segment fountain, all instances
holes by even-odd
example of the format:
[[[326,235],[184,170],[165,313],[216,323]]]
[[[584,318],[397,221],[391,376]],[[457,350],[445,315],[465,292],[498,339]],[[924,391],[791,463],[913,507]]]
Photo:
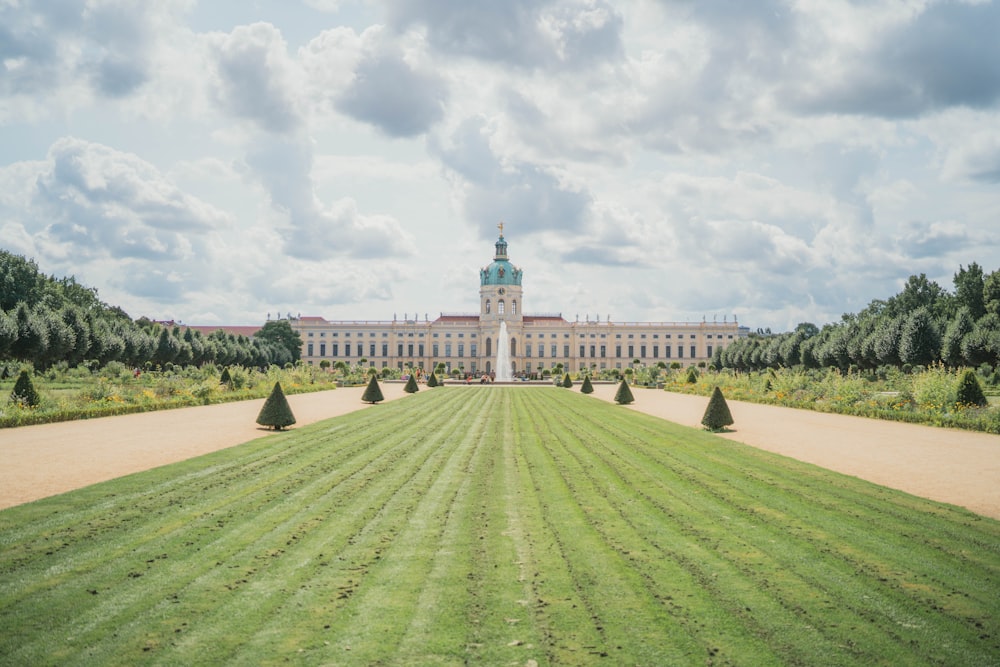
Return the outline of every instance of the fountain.
[[[495,378],[497,382],[509,382],[513,380],[511,367],[509,343],[505,321],[501,320],[497,344],[496,376]]]

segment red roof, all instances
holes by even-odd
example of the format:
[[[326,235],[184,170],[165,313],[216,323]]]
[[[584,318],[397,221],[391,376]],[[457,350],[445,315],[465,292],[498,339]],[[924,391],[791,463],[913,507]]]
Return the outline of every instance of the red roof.
[[[479,315],[441,315],[434,321],[443,323],[452,322],[456,323],[461,322],[479,322]]]
[[[262,327],[258,325],[184,325],[186,328],[201,332],[204,337],[220,329],[228,333],[239,336],[250,337],[254,336]]]
[[[567,322],[562,316],[556,315],[549,316],[547,315],[540,316],[528,315],[523,316],[523,321],[527,323],[540,322]]]

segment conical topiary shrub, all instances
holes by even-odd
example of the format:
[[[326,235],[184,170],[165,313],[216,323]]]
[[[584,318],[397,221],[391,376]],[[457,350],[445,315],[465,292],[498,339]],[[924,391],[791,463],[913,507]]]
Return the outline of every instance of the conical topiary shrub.
[[[373,375],[370,380],[362,397],[362,401],[374,404],[380,401],[385,400],[377,380],[377,377]]]
[[[572,388],[573,382],[569,374],[570,373],[566,373],[562,381],[562,387],[567,388]]]
[[[232,389],[233,387],[233,381],[230,373],[228,367],[225,367],[222,372],[220,378],[220,384],[224,384],[227,388]]]
[[[722,392],[717,385],[713,392],[701,422],[707,429],[714,432],[722,430],[726,427],[734,423],[730,410]]]
[[[8,366],[4,365],[2,369],[2,371],[0,371],[0,379],[4,380],[9,379],[10,375],[10,371]]]
[[[15,384],[12,392],[10,396],[11,401],[31,407],[36,407],[40,402],[40,397],[33,385],[29,372],[26,370],[22,370]]]
[[[417,392],[419,389],[416,379],[416,375],[411,374],[404,388],[404,391],[411,394]]]
[[[594,391],[589,375],[584,378],[581,388],[581,393],[586,394],[590,394]]]
[[[260,425],[280,430],[295,423],[296,421],[279,382],[276,382],[272,391],[262,407],[256,421]]]
[[[964,406],[969,406],[984,407],[989,403],[977,378],[975,371],[971,369],[966,369],[959,380],[957,391],[957,397],[956,404]]]
[[[439,383],[434,372],[432,372],[427,380],[427,386],[431,388],[436,387],[440,384]]]
[[[616,393],[614,399],[617,404],[624,405],[630,404],[635,401],[633,395],[625,379],[622,379],[621,383],[620,383]]]
[[[688,370],[686,375],[685,382],[693,384],[698,382],[698,375],[697,371],[694,366],[690,366]]]

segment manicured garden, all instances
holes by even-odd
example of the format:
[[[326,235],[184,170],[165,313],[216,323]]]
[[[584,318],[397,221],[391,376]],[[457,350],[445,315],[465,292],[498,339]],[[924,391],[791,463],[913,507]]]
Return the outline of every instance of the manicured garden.
[[[1000,397],[996,386],[980,375],[970,374],[984,395],[985,405],[977,405],[962,398],[961,383],[970,376],[969,369],[949,368],[940,365],[906,370],[886,366],[875,370],[842,372],[834,368],[822,369],[788,368],[741,372],[730,370],[693,369],[669,371],[660,376],[667,391],[709,396],[718,385],[727,399],[731,399],[874,418],[995,433],[1000,433]]]
[[[242,446],[0,512],[0,664],[524,664],[991,665],[1000,661],[1000,523],[633,412],[572,391],[549,388],[436,388],[333,420],[268,436]]]
[[[29,372],[32,384],[40,399],[37,405],[30,405],[12,395],[18,374],[9,371],[18,367],[13,364],[0,364],[1,368],[8,368],[7,378],[0,380],[0,428],[90,418],[266,397],[275,383],[280,381],[287,394],[332,389],[343,377],[300,364],[284,367],[272,366],[265,370],[236,366],[224,367],[208,364],[201,367],[168,365],[162,368],[136,370],[118,362],[111,362],[103,367],[92,370],[86,366],[70,368],[65,364],[59,364],[43,372]]]

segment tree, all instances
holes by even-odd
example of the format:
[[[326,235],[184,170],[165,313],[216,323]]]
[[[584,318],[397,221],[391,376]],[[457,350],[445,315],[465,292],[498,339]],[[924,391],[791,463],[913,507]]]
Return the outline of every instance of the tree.
[[[620,405],[626,405],[634,402],[634,398],[626,380],[622,379],[621,383],[620,383],[614,398],[615,402]]]
[[[287,352],[292,362],[298,361],[301,357],[302,340],[299,333],[292,328],[289,320],[270,320],[254,334],[254,339],[274,344]]]
[[[385,399],[378,383],[376,375],[372,375],[364,393],[363,392],[362,401],[374,404]]]
[[[966,270],[960,264],[959,271],[954,275],[955,299],[959,308],[967,308],[974,321],[985,315],[984,288],[984,277],[983,270],[976,262],[972,262]]]
[[[688,368],[685,380],[686,383],[695,384],[698,380],[698,372],[694,366]]]
[[[220,376],[220,384],[226,385],[227,389],[232,389],[234,384],[228,367],[225,367],[222,372]]]
[[[280,430],[295,423],[295,419],[293,415],[289,404],[278,381],[276,382],[271,393],[265,402],[256,420],[258,424]]]
[[[573,382],[569,374],[570,373],[566,373],[563,378],[561,386],[564,388],[572,388]]]
[[[586,375],[582,383],[581,389],[581,393],[586,394],[590,394],[594,392],[594,389],[591,382],[589,375]]]
[[[39,272],[37,264],[32,260],[0,250],[0,310],[10,311],[20,303],[32,306],[40,301],[45,291],[45,276]]]
[[[411,373],[407,382],[403,390],[407,393],[416,393],[419,389],[416,379],[415,375]]]
[[[957,390],[957,397],[956,404],[962,406],[969,406],[984,407],[988,405],[988,401],[978,380],[976,373],[971,369],[966,369],[959,380]]]
[[[21,371],[10,396],[11,401],[31,407],[36,407],[40,402],[40,397],[33,385],[29,372],[26,369]]]
[[[996,270],[984,279],[983,293],[984,308],[987,314],[991,313],[1000,317],[1000,270]]]
[[[941,347],[941,337],[936,323],[927,308],[919,308],[907,317],[901,331],[899,346],[899,355],[901,363],[926,366],[937,360]]]
[[[945,364],[952,367],[960,366],[963,362],[961,347],[964,338],[975,329],[975,321],[971,316],[968,308],[961,307],[955,317],[948,325],[942,340],[941,351],[940,355]]]
[[[722,430],[726,427],[734,423],[730,410],[723,394],[720,388],[716,385],[713,392],[701,422],[707,429],[716,432]]]
[[[436,387],[439,385],[437,378],[433,370],[427,380],[427,386],[431,388]]]

